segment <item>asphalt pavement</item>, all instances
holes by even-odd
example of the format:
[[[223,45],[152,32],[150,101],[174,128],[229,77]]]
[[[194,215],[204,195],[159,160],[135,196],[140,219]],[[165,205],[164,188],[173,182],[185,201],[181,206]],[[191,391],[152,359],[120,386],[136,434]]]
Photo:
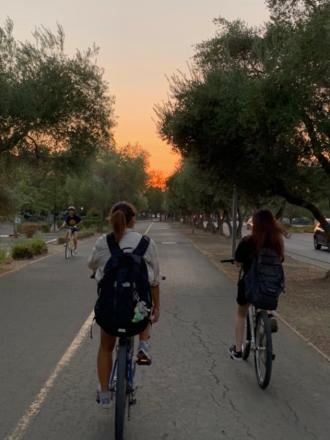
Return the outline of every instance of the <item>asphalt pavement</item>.
[[[286,253],[294,258],[303,262],[327,269],[330,269],[330,251],[323,246],[321,250],[315,250],[313,242],[313,234],[307,233],[293,233],[289,239],[285,240]]]
[[[279,333],[274,336],[276,357],[270,387],[264,391],[257,386],[252,359],[246,363],[233,361],[229,358],[228,347],[233,341],[233,320],[235,309],[235,289],[223,273],[219,272],[192,244],[185,236],[166,223],[154,223],[150,231],[158,246],[162,272],[167,278],[161,287],[161,319],[152,332],[153,366],[138,368],[137,379],[138,384],[137,405],[133,407],[131,420],[127,425],[126,440],[247,440],[328,440],[330,428],[330,364],[290,330],[281,324]],[[94,440],[113,439],[113,408],[103,411],[95,402],[96,377],[95,362],[98,340],[98,329],[93,340],[89,339],[85,328],[95,300],[95,285],[88,277],[85,261],[94,240],[81,241],[78,257],[68,261],[60,254],[46,258],[19,271],[0,278],[0,378],[0,438],[7,440]],[[141,231],[147,227],[147,222],[137,225]],[[72,355],[63,360],[63,353]]]

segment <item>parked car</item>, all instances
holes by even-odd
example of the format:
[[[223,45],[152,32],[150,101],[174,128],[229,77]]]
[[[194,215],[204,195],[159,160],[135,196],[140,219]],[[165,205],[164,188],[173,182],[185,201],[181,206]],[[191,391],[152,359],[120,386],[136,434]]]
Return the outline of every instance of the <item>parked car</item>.
[[[307,217],[296,217],[292,219],[292,225],[294,226],[301,227],[309,225],[313,225],[313,220]]]
[[[330,251],[330,241],[325,232],[323,228],[321,226],[319,222],[315,227],[314,232],[314,245],[315,249],[319,250],[323,247],[321,246],[327,247]],[[326,219],[330,226],[330,218]]]

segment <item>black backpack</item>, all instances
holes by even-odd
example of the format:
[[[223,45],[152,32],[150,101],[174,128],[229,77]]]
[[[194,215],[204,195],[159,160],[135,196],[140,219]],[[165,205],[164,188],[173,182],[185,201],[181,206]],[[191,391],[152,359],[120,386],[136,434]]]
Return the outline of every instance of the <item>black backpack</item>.
[[[94,309],[96,321],[107,334],[115,336],[132,336],[140,333],[148,326],[152,305],[151,289],[149,283],[147,266],[143,257],[149,245],[150,239],[145,236],[142,237],[137,247],[134,251],[129,253],[122,250],[116,242],[113,234],[109,234],[106,238],[111,255],[104,269],[104,275],[98,285],[98,297]]]
[[[253,260],[251,267],[244,277],[245,294],[248,302],[258,308],[266,310],[276,310],[278,303],[278,299],[284,288],[284,273],[281,259],[275,251],[264,247],[260,252]]]

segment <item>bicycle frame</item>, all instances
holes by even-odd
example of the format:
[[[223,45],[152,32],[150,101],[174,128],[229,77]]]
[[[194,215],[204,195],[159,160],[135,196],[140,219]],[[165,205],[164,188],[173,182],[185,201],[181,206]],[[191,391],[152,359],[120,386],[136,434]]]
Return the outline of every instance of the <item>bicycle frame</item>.
[[[257,347],[256,346],[255,329],[256,319],[256,311],[254,306],[252,305],[250,305],[248,310],[248,314],[250,326],[251,338],[250,345],[251,343],[251,348],[254,352],[255,351]]]
[[[128,421],[130,418],[130,407],[136,403],[135,395],[136,389],[134,381],[135,377],[136,365],[134,357],[134,337],[125,337],[120,338],[117,344],[117,351],[120,344],[126,344],[127,351],[126,366],[126,377],[128,388],[127,387],[128,401]],[[109,387],[111,394],[111,400],[114,400],[116,389],[118,362],[117,356],[111,373]]]

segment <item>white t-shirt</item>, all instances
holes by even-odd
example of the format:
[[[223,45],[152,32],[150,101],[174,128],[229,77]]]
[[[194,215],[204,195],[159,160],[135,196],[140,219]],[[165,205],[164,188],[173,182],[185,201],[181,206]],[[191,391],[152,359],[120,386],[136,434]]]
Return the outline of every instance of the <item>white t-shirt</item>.
[[[111,255],[106,238],[106,234],[103,234],[96,242],[88,259],[88,267],[95,272],[95,276],[97,283],[103,278],[103,271],[105,266]],[[155,286],[159,285],[160,279],[159,264],[157,250],[155,243],[151,238],[147,251],[144,256],[144,259],[147,265],[149,280],[151,286]],[[142,237],[141,234],[131,229],[126,229],[125,233],[119,244],[120,248],[123,249],[127,252],[132,252],[138,245]]]

